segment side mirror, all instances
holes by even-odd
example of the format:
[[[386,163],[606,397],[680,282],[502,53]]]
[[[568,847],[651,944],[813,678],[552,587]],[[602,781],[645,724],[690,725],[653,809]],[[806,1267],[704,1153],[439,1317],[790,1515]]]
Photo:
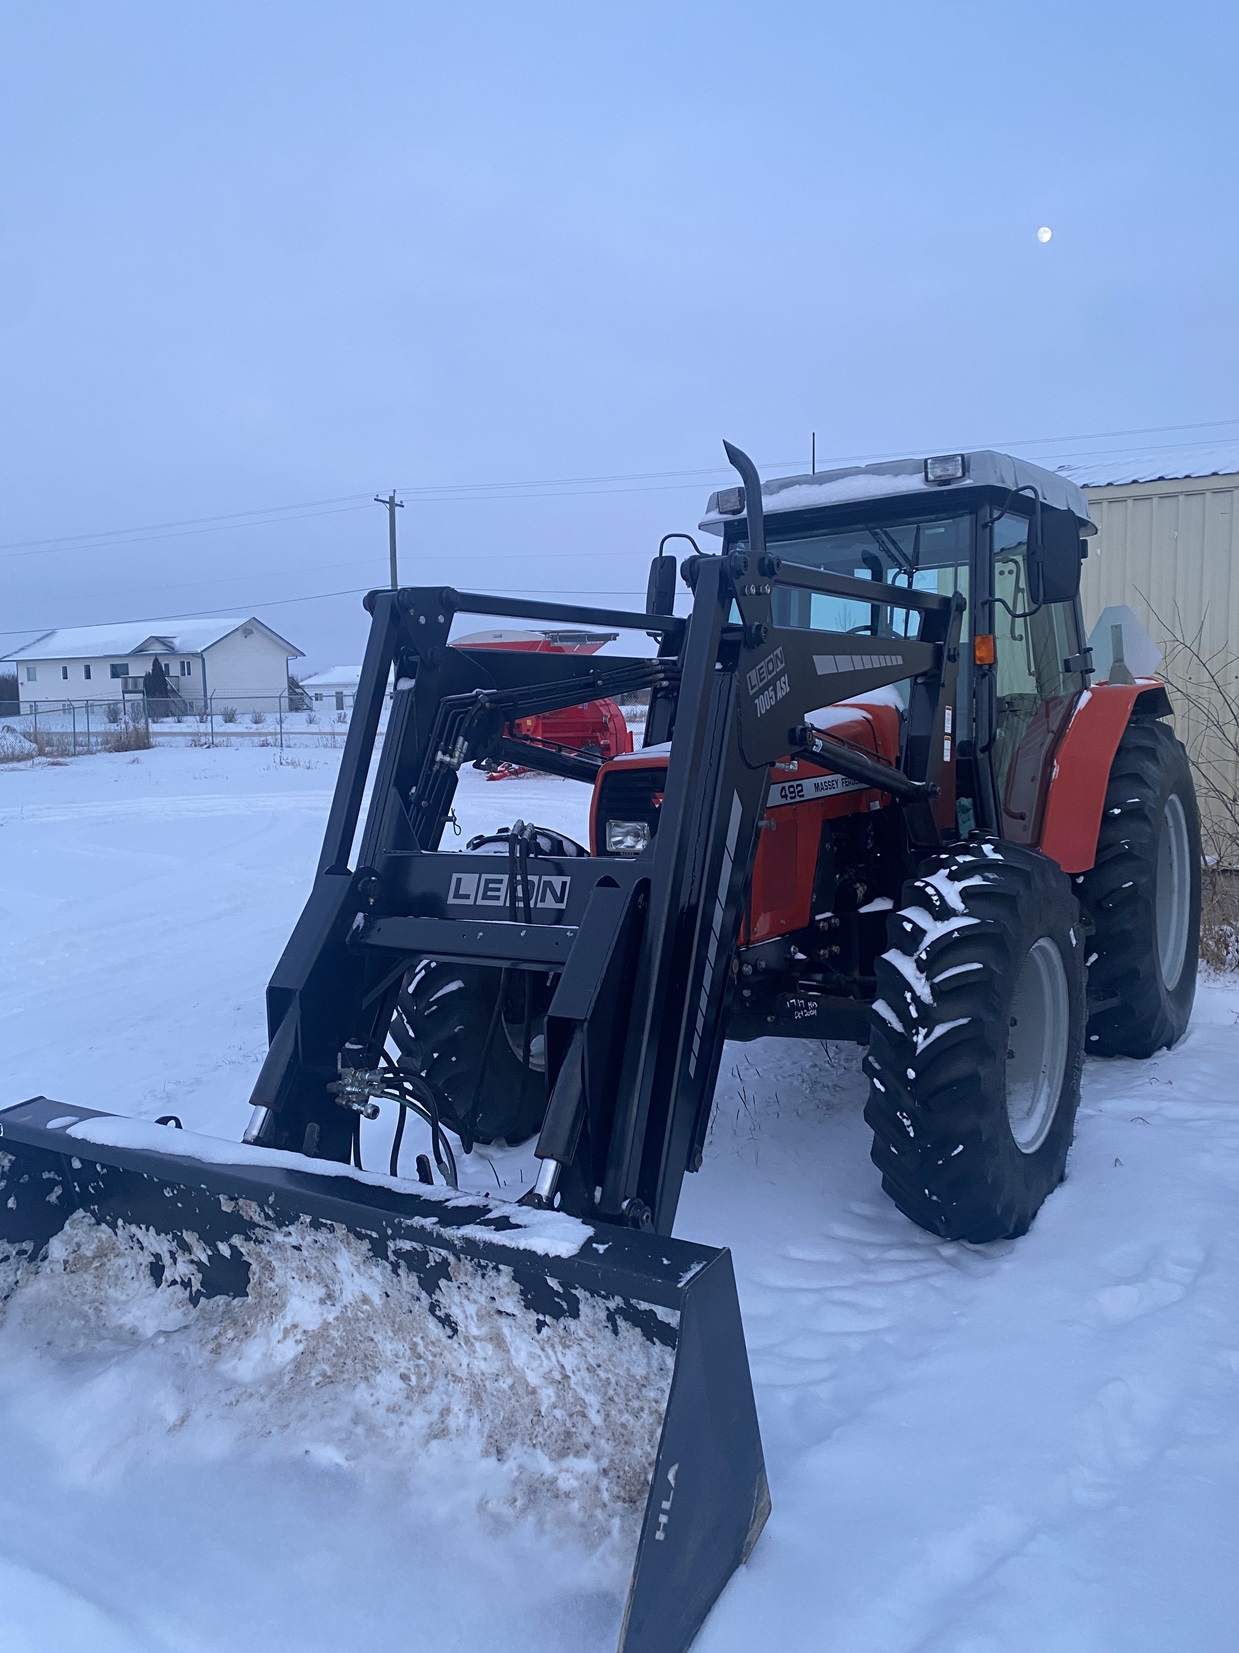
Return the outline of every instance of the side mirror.
[[[670,615],[674,613],[674,602],[677,586],[677,564],[674,556],[666,554],[660,554],[652,560],[647,585],[645,613],[655,615]]]
[[[1082,554],[1078,522],[1072,511],[1043,506],[1031,523],[1027,566],[1030,596],[1034,606],[1074,601],[1079,592]]]

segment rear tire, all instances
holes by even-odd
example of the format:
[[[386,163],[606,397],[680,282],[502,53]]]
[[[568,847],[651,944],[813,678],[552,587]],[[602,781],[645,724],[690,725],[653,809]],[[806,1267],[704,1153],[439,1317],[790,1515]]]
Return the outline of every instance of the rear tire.
[[[1094,867],[1077,881],[1082,907],[1093,928],[1090,946],[1089,995],[1116,1001],[1090,1016],[1086,1048],[1090,1054],[1144,1058],[1178,1041],[1188,1026],[1194,998],[1198,958],[1201,893],[1200,827],[1193,782],[1185,749],[1164,723],[1137,719],[1128,726],[1111,765]]]
[[[864,1116],[874,1132],[872,1154],[890,1198],[917,1225],[947,1238],[980,1242],[1022,1235],[1064,1175],[1078,1103],[1085,1028],[1084,962],[1079,910],[1067,875],[1038,852],[994,840],[970,841],[927,861],[903,890],[903,907],[888,919],[889,950],[876,961],[878,998],[871,1010],[871,1039],[865,1066],[871,1085]]]

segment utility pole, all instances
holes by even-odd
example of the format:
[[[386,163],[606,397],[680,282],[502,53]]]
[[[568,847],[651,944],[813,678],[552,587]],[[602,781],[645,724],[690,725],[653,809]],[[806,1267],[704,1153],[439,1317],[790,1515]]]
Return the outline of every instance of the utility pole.
[[[397,562],[396,509],[403,508],[403,502],[398,500],[394,490],[387,496],[374,496],[375,502],[385,506],[388,512],[389,534],[390,582],[392,590],[398,589],[399,584]]]

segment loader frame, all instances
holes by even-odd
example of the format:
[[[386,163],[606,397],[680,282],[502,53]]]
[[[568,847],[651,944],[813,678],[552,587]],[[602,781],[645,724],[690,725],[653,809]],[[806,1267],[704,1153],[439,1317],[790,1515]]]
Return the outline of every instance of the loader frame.
[[[928,853],[953,832],[953,801],[940,795],[945,709],[953,703],[963,600],[782,562],[765,551],[760,484],[748,457],[728,449],[747,493],[748,551],[690,557],[681,569],[694,597],[687,618],[668,613],[676,566],[669,556],[654,560],[646,612],[617,611],[430,587],[370,592],[371,633],[314,887],[267,990],[270,1049],[254,1090],[248,1142],[345,1162],[359,1160],[359,1115],[336,1098],[365,1099],[367,1075],[376,1071],[401,987],[423,959],[446,960],[558,977],[546,1019],[547,1108],[536,1150],[543,1169],[531,1199],[597,1221],[671,1233],[684,1172],[699,1165],[722,1051],[736,948],[771,764],[793,753],[884,793],[900,806],[909,843]],[[648,742],[671,739],[658,835],[634,858],[531,856],[528,840],[513,836],[507,857],[442,851],[460,766],[512,755],[508,726],[522,716],[637,689],[650,690]],[[657,637],[655,657],[584,657],[510,653],[448,646],[453,619],[469,613],[632,630]],[[805,723],[813,709],[911,678],[907,733],[901,769],[847,747]],[[771,595],[782,585],[919,613],[918,638],[877,638],[776,626]],[[573,753],[558,767],[543,754],[535,766],[588,780],[593,760]],[[395,681],[388,724],[377,765],[373,755],[388,681]],[[354,858],[364,796],[373,770],[373,791]]]

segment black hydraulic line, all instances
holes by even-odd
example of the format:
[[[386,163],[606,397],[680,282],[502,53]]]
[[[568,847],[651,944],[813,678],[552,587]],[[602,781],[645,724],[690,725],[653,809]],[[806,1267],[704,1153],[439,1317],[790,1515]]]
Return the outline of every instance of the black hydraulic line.
[[[816,731],[810,725],[802,724],[789,730],[789,741],[794,755],[802,755],[830,770],[870,787],[881,790],[901,801],[910,802],[933,799],[938,793],[937,786],[927,782],[912,780],[899,770]]]
[[[506,762],[589,784],[595,779],[604,759],[553,743],[502,736],[487,753],[486,762]]]
[[[399,1155],[405,1128],[407,1111],[404,1107],[398,1107],[398,1114],[389,1162],[389,1174],[393,1177],[399,1176]]]

